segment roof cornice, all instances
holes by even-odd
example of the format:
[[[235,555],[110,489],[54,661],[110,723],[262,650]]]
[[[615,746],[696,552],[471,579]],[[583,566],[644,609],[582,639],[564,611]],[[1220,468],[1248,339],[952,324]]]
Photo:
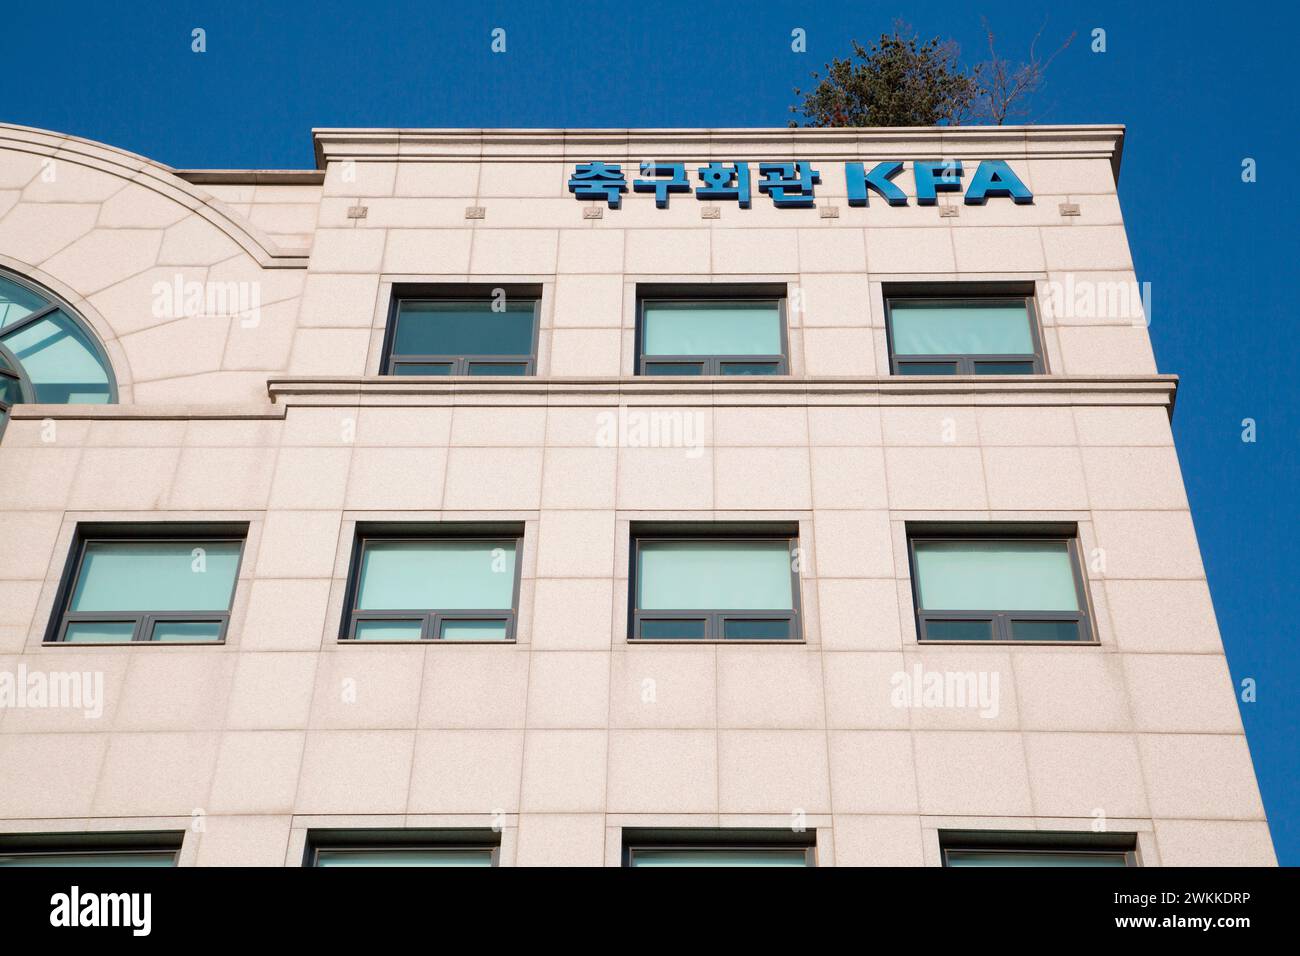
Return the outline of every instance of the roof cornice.
[[[834,161],[930,158],[1106,158],[1117,172],[1125,131],[1123,125],[1113,125],[884,127],[874,128],[622,129],[313,129],[313,138],[318,168],[331,161],[530,161],[547,162],[601,159],[627,161],[687,159],[814,159]]]

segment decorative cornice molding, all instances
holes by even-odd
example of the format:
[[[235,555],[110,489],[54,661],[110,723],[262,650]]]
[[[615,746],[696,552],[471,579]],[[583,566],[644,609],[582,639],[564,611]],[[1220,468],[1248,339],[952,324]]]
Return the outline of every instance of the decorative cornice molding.
[[[351,377],[272,377],[268,382],[268,393],[274,403],[330,405],[452,405],[462,404],[519,405],[715,404],[722,405],[993,405],[997,406],[1068,405],[1140,405],[1173,408],[1179,378],[1173,375],[1110,377],[1047,377],[995,376],[929,378],[906,377],[789,379],[785,378],[735,380],[725,377],[702,377],[691,380],[659,381],[643,377],[594,378],[558,377],[532,379],[500,378],[453,381],[385,376]]]
[[[1117,175],[1125,130],[1122,125],[1068,125],[1058,126],[696,129],[313,129],[317,165],[322,168],[330,161],[570,161],[591,159],[637,161],[648,159],[778,159],[795,157],[831,161],[931,158],[1108,158]]]
[[[121,178],[170,199],[205,219],[236,243],[263,268],[306,268],[309,256],[302,251],[282,248],[257,227],[166,165],[124,150],[89,140],[22,126],[0,124],[0,149],[51,157],[58,161],[76,164]]]

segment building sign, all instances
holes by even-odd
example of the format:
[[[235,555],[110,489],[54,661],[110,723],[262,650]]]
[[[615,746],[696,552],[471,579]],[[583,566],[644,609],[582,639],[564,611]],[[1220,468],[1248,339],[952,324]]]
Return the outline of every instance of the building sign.
[[[776,208],[805,208],[814,206],[815,187],[822,179],[810,162],[758,162],[758,178],[753,180],[749,163],[714,161],[694,169],[697,179],[693,189],[697,199],[736,201],[740,208],[751,208],[754,190],[769,197]],[[909,198],[893,180],[905,165],[900,161],[885,161],[868,170],[863,162],[844,163],[849,206],[868,206],[871,192],[892,206],[908,206]],[[984,205],[989,197],[1007,197],[1017,204],[1032,204],[1032,194],[1004,160],[983,160],[964,184],[964,204]],[[567,186],[579,200],[605,200],[610,208],[620,208],[622,195],[630,190],[620,163],[588,162],[576,164]],[[692,192],[692,181],[683,162],[646,162],[640,164],[640,178],[632,179],[631,190],[654,194],[656,208],[668,208],[671,194]],[[939,192],[963,192],[963,166],[960,160],[914,161],[913,168],[917,205],[937,205]]]

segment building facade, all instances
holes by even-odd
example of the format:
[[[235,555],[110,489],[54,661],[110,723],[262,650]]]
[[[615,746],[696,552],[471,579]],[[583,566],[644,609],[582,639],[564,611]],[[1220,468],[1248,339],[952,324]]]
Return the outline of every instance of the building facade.
[[[5,125],[0,143],[0,864],[116,852],[122,862],[275,866],[383,861],[603,865],[741,861],[825,865],[953,865],[996,862],[1271,865],[1275,860],[1170,433],[1177,377],[1157,371],[1117,196],[1120,126],[866,130],[317,130],[315,171],[176,170],[100,143]]]

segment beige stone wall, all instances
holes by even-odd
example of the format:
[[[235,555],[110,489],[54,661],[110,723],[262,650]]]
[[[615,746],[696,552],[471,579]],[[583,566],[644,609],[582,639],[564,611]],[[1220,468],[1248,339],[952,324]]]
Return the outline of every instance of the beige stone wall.
[[[1174,382],[1157,374],[1142,323],[1042,316],[1050,377],[1014,391],[984,382],[918,387],[888,377],[880,286],[907,279],[1134,278],[1110,165],[1115,131],[873,144],[778,131],[739,147],[683,132],[675,149],[693,159],[812,157],[824,175],[817,196],[841,214],[723,205],[720,220],[703,220],[691,195],[660,211],[644,193],[590,221],[564,187],[573,160],[660,155],[666,141],[478,143],[476,150],[429,135],[320,133],[325,184],[192,183],[152,163],[97,145],[0,126],[0,262],[43,282],[81,309],[111,354],[124,400],[108,408],[17,406],[0,446],[0,667],[103,672],[107,706],[95,721],[69,710],[0,709],[0,832],[188,827],[182,863],[298,865],[309,826],[503,826],[502,863],[617,865],[621,826],[805,824],[817,830],[820,864],[937,864],[939,828],[1111,829],[1137,831],[1143,864],[1272,864],[1273,854],[1167,421]],[[219,646],[41,646],[78,520],[246,520],[250,526],[226,644]],[[918,646],[905,546],[908,520],[1077,521],[1098,643],[1096,647]],[[525,526],[518,643],[496,646],[339,644],[338,637],[354,524],[379,519],[516,520]],[[799,524],[804,644],[635,646],[627,642],[628,536],[633,520],[782,520]],[[806,297],[790,328],[792,380],[777,384],[649,385],[632,377],[636,282],[784,280]],[[544,286],[538,378],[502,387],[361,380],[377,373],[391,284],[416,280],[536,282]],[[946,219],[931,207],[849,209],[839,168],[846,152],[866,158],[1005,155],[1036,194],[1033,207],[997,200]],[[178,272],[202,282],[238,279],[263,284],[258,325],[206,316],[158,320],[148,304],[153,283]],[[890,678],[916,666],[998,675],[999,713],[893,707]],[[610,446],[603,429],[618,411],[692,419],[699,448]],[[44,159],[58,162],[56,183],[40,182]]]

